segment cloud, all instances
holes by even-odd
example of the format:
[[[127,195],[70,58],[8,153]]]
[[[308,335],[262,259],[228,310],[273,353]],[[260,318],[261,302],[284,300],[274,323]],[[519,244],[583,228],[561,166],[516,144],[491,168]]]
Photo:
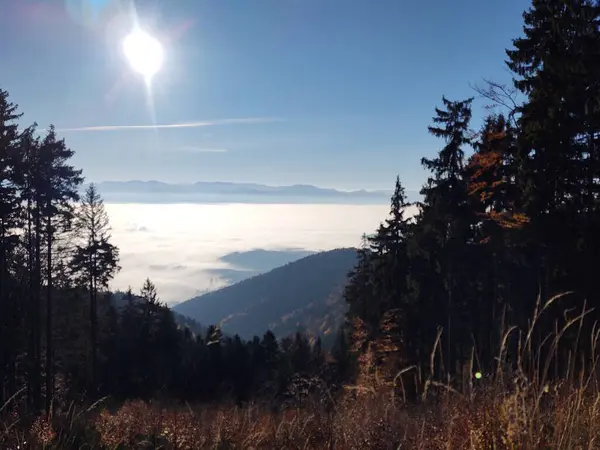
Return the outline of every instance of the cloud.
[[[177,271],[186,269],[187,267],[186,265],[178,264],[152,264],[148,266],[148,268],[153,271],[169,271],[167,270]]]
[[[170,124],[131,125],[105,125],[57,129],[56,132],[89,132],[116,131],[139,130],[194,128],[207,127],[232,124],[255,124],[276,122],[283,119],[273,118],[252,117],[250,118],[241,118],[221,119],[205,121],[189,122]]]
[[[205,269],[199,273],[200,276],[204,275],[209,274],[215,275],[220,283],[227,285],[236,283],[253,276],[259,275],[261,272],[258,271],[221,268],[216,268],[214,269]],[[217,288],[221,286],[218,284]]]
[[[306,249],[291,248],[271,249],[256,248],[248,251],[237,251],[226,254],[219,258],[221,262],[227,263],[237,269],[251,271],[259,273],[266,272],[275,268],[300,259],[307,256],[314,254],[314,252]]]
[[[124,231],[131,232],[148,232],[150,231],[148,227],[144,226],[139,226],[135,224],[133,224],[124,229],[126,230]]]
[[[194,153],[224,153],[228,152],[228,150],[223,148],[207,148],[191,146],[185,146],[178,149],[177,148],[178,151]]]
[[[389,205],[281,205],[235,204],[208,205],[164,204],[159,205],[107,203],[106,207],[113,228],[112,243],[120,248],[120,265],[122,269],[111,282],[111,288],[126,290],[130,285],[137,291],[148,276],[156,284],[161,300],[171,305],[258,273],[263,273],[273,268],[302,257],[305,253],[342,247],[359,246],[361,234],[373,232],[388,213]],[[150,232],[135,232],[146,225]]]

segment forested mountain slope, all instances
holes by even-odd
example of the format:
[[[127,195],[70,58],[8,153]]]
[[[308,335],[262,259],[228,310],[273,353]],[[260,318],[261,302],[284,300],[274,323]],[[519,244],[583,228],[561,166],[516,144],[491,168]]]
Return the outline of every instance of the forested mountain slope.
[[[266,273],[240,282],[236,284],[189,300],[174,307],[174,311],[189,317],[203,324],[221,324],[223,331],[229,334],[238,334],[244,338],[260,335],[269,328],[279,337],[303,328],[312,333],[326,335],[333,331],[342,319],[346,308],[341,298],[348,274],[356,262],[356,249],[349,248],[332,250],[309,256]]]

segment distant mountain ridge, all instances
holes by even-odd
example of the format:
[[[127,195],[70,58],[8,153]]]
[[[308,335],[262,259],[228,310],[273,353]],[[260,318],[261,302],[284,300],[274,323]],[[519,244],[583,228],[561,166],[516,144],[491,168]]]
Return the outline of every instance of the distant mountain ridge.
[[[382,190],[370,191],[364,190],[344,191],[328,188],[322,188],[311,185],[300,184],[281,186],[274,186],[252,183],[217,182],[173,183],[168,183],[157,181],[146,181],[133,180],[129,181],[105,181],[95,184],[99,189],[108,192],[118,192],[145,193],[150,192],[173,193],[214,193],[225,194],[238,193],[269,194],[273,193],[295,195],[329,195],[352,196],[382,196],[389,197],[393,192]]]
[[[157,181],[145,181],[134,180],[130,181],[104,181],[96,184],[99,191],[108,202],[156,202],[160,203],[181,202],[199,203],[206,202],[225,202],[230,201],[254,203],[267,203],[285,201],[292,201],[296,203],[348,202],[371,203],[384,203],[388,202],[392,192],[383,190],[370,191],[364,190],[344,191],[301,184],[285,186],[271,186],[253,183],[216,182],[176,183],[168,183]]]
[[[224,332],[231,335],[237,334],[246,339],[262,334],[269,329],[279,337],[286,336],[298,330],[306,330],[310,334],[331,337],[343,319],[346,309],[342,296],[349,272],[355,265],[357,258],[357,251],[353,247],[323,252],[308,256],[265,273],[242,281],[230,286],[199,296],[174,306],[174,311],[204,324],[220,324]]]

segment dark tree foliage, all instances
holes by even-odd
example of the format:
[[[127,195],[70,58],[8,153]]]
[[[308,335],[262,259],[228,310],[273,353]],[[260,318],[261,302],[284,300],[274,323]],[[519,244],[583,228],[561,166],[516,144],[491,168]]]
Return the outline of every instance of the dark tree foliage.
[[[20,223],[18,192],[14,182],[20,139],[17,120],[22,116],[17,111],[17,106],[10,102],[6,91],[0,90],[0,340],[1,344],[0,349],[0,404],[4,403],[9,393],[14,390],[16,363],[17,353],[13,350],[19,346],[17,330],[21,324],[19,318],[23,312],[17,300],[14,283],[14,279],[11,275],[11,262],[15,256],[15,250],[18,244],[18,238],[16,231]]]
[[[90,184],[86,190],[75,213],[74,240],[76,241],[70,263],[70,269],[73,276],[78,285],[88,289],[90,298],[90,389],[95,389],[97,376],[98,306],[98,294],[101,289],[107,289],[109,280],[119,271],[118,260],[119,256],[118,249],[110,243],[110,229],[108,215],[105,210],[103,201],[94,184]]]
[[[407,364],[414,363],[426,369],[433,362],[435,371],[460,380],[470,360],[482,370],[493,371],[503,331],[511,325],[527,328],[537,303],[544,304],[555,295],[572,290],[572,294],[544,311],[533,337],[539,344],[560,323],[590,307],[596,308],[587,324],[598,318],[599,297],[594,278],[598,268],[595,256],[600,250],[600,174],[598,137],[600,130],[600,67],[597,63],[600,50],[600,3],[589,0],[534,0],[524,15],[524,36],[513,41],[514,48],[507,50],[509,69],[513,72],[515,92],[496,83],[483,95],[509,110],[510,121],[502,114],[487,115],[479,133],[470,130],[471,100],[458,101],[442,100],[443,108],[437,108],[429,132],[444,142],[436,158],[422,158],[423,166],[432,173],[422,190],[423,200],[413,221],[404,223],[403,242],[400,253],[389,252],[385,237],[388,227],[382,225],[361,254],[345,292],[349,307],[348,323],[355,323],[353,341],[376,348],[389,346],[390,340]],[[570,353],[580,336],[567,330],[556,354],[556,368],[575,363]],[[591,349],[579,343],[581,362]],[[388,353],[377,361],[383,369],[392,355]],[[510,354],[515,344],[513,334],[505,343]],[[522,104],[512,103],[516,92],[525,98]],[[549,350],[549,344],[540,344],[540,357]]]
[[[422,189],[422,202],[408,204],[402,182],[397,178],[388,216],[372,235],[365,236],[343,294],[348,306],[346,320],[336,333],[330,353],[324,347],[325,340],[301,333],[277,337],[270,331],[248,340],[225,334],[218,324],[186,325],[161,303],[155,285],[147,278],[139,294],[108,292],[108,283],[118,269],[118,249],[110,244],[108,220],[95,187],[89,187],[80,206],[75,205],[82,174],[68,163],[73,154],[52,128],[42,137],[35,126],[18,127],[19,111],[0,89],[0,405],[8,399],[34,413],[76,398],[106,396],[116,399],[165,397],[189,401],[251,401],[258,397],[284,399],[304,391],[310,380],[326,381],[333,387],[356,379],[367,359],[376,365],[378,375],[394,381],[404,367],[419,366],[419,376],[446,375],[450,383],[465,378],[471,369],[487,372],[497,370],[499,342],[503,341],[509,364],[514,364],[515,333],[504,341],[502,333],[511,325],[527,327],[535,308],[562,292],[573,292],[543,312],[530,339],[539,345],[540,358],[550,350],[546,336],[559,324],[577,316],[584,307],[595,309],[578,333],[565,332],[555,357],[555,376],[587,359],[593,350],[587,344],[593,321],[600,318],[596,255],[600,252],[600,3],[594,0],[534,0],[524,15],[524,33],[507,52],[507,65],[514,75],[514,88],[525,101],[508,105],[514,91],[494,83],[485,96],[509,108],[508,114],[488,114],[478,132],[471,131],[472,99],[453,101],[443,97],[428,131],[440,141],[438,154],[420,161],[430,174]],[[271,295],[281,287],[259,284],[255,281],[244,284]],[[318,274],[302,283],[320,284],[329,267],[318,267]],[[275,299],[267,316],[279,317],[284,299]],[[210,306],[218,313],[227,310],[215,293]],[[579,343],[577,359],[571,352]],[[288,276],[281,270],[282,286]]]
[[[110,224],[101,197],[93,184],[89,185],[79,203],[79,190],[84,178],[70,163],[74,153],[57,134],[52,126],[40,137],[36,124],[19,130],[18,120],[21,116],[5,91],[0,90],[0,413],[7,413],[15,406],[35,414],[65,405],[84,396],[93,401],[102,395],[117,399],[167,397],[190,401],[211,401],[224,398],[246,401],[256,395],[283,396],[296,377],[336,377],[337,369],[330,374],[324,368],[329,365],[320,340],[299,333],[281,345],[271,331],[249,341],[224,335],[218,326],[201,327],[193,321],[178,316],[179,325],[170,309],[160,302],[156,286],[147,278],[137,296],[130,291],[120,295],[108,292],[108,284],[119,269],[119,251],[110,241]]]
[[[77,170],[68,164],[69,159],[74,155],[73,151],[66,147],[64,140],[57,139],[54,128],[50,126],[49,131],[41,142],[40,153],[40,185],[36,197],[39,202],[37,214],[41,214],[43,222],[42,234],[45,241],[45,284],[46,300],[45,323],[46,339],[46,369],[45,386],[46,412],[50,412],[52,399],[54,395],[54,355],[53,342],[54,292],[53,279],[55,263],[53,259],[54,250],[61,232],[69,231],[73,215],[73,203],[79,199],[78,186],[82,183],[81,170]]]

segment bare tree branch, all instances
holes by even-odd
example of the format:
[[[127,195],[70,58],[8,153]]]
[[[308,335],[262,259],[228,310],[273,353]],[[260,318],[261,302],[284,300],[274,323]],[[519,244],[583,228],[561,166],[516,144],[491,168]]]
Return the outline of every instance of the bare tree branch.
[[[491,101],[492,103],[485,106],[486,110],[493,110],[498,107],[505,108],[508,112],[508,119],[516,126],[515,116],[520,106],[521,106],[517,99],[519,92],[516,88],[487,79],[483,78],[484,85],[471,85],[471,88],[477,92],[481,98],[485,98]]]

